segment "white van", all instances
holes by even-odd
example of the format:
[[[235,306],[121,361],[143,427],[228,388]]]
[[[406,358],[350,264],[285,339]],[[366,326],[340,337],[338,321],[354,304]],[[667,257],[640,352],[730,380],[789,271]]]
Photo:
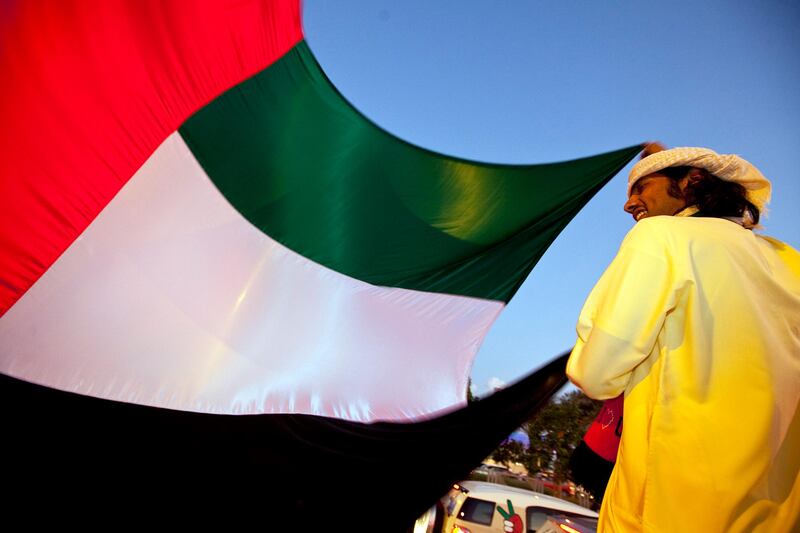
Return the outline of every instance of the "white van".
[[[561,499],[527,490],[492,483],[472,481],[465,481],[455,486],[442,500],[444,515],[442,533],[594,533],[596,529],[598,513]]]

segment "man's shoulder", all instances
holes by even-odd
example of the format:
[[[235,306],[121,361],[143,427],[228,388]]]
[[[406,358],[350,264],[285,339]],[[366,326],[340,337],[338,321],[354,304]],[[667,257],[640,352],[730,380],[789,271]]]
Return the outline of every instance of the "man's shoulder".
[[[666,241],[699,240],[709,239],[714,240],[721,238],[734,238],[746,236],[751,234],[750,230],[746,230],[734,222],[722,218],[704,217],[655,216],[641,220],[631,229],[626,238],[634,240],[659,239]]]
[[[662,245],[675,238],[684,235],[690,235],[691,231],[687,224],[682,223],[687,219],[669,216],[656,216],[643,219],[637,222],[629,231],[623,241],[623,246],[648,247],[655,245]]]
[[[743,228],[734,222],[722,218],[698,217],[655,216],[641,220],[630,230],[623,240],[621,249],[632,249],[660,256],[667,255],[684,255],[692,250],[737,247],[753,239],[753,232]]]

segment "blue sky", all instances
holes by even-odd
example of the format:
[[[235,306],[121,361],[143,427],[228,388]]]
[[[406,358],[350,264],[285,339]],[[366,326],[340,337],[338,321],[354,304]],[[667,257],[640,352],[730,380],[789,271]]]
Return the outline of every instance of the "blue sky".
[[[419,146],[469,159],[507,163],[539,163],[578,158],[650,140],[659,140],[670,146],[706,146],[723,153],[737,153],[754,163],[773,183],[773,199],[764,232],[800,249],[800,168],[795,162],[800,151],[800,5],[793,1],[721,1],[650,3],[627,1],[593,2],[579,1],[344,1],[304,0],[304,29],[310,46],[333,83],[362,112],[386,130]],[[627,168],[588,204],[556,241],[495,324],[476,358],[472,373],[475,393],[487,394],[490,382],[512,382],[574,344],[575,322],[586,296],[613,256],[633,221],[623,210]]]

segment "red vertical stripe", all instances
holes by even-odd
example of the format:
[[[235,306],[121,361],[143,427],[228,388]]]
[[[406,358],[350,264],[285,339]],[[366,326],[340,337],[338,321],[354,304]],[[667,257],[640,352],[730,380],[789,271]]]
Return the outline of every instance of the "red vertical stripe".
[[[268,0],[191,1],[169,0],[60,0],[56,2],[21,0],[0,10],[0,69],[5,79],[0,88],[0,315],[7,311],[91,222],[162,141],[190,115],[225,90],[267,67],[302,39],[299,1]]]

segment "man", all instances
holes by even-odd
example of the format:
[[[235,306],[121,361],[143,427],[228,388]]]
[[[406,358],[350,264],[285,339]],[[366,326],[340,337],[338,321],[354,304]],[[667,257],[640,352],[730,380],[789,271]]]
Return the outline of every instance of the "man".
[[[602,504],[599,531],[716,532],[797,531],[800,512],[800,288],[800,254],[784,243],[752,233],[770,196],[770,183],[753,165],[738,157],[700,148],[660,149],[651,145],[629,174],[629,198],[624,207],[637,221],[622,243],[620,251],[589,296],[576,327],[579,338],[566,367],[570,379],[590,397],[607,400],[624,393],[624,428],[615,466]]]

